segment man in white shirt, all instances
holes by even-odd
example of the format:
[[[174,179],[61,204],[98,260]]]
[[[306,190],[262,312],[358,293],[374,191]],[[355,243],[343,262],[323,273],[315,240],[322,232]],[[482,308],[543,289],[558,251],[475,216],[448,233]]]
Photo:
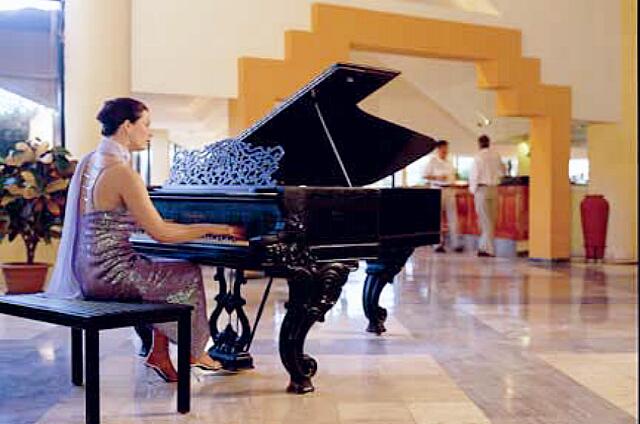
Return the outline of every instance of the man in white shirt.
[[[451,246],[457,252],[462,252],[463,248],[458,236],[456,200],[454,191],[447,187],[455,182],[455,170],[452,164],[447,160],[448,150],[448,141],[441,140],[436,143],[436,150],[425,167],[423,176],[428,186],[441,190],[441,205],[446,214],[448,224]],[[444,247],[445,241],[442,234],[440,245],[436,247],[435,251],[439,253],[445,253],[446,251]]]
[[[474,196],[475,209],[478,217],[481,234],[479,241],[478,257],[495,257],[494,242],[494,228],[497,215],[498,201],[497,187],[501,178],[505,173],[505,168],[498,153],[494,151],[490,148],[490,141],[489,136],[483,135],[479,137],[478,142],[480,151],[474,158],[469,175],[469,189]]]

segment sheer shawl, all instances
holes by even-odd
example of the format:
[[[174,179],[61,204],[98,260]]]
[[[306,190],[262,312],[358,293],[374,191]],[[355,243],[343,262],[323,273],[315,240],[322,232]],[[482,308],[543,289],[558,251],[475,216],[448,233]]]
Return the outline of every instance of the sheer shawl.
[[[80,206],[83,178],[89,165],[96,166],[103,166],[107,162],[117,161],[130,163],[131,153],[123,146],[110,138],[104,137],[95,151],[85,156],[78,165],[71,180],[68,190],[65,211],[65,218],[56,260],[46,293],[48,296],[62,298],[82,298],[80,284],[73,271],[73,264],[75,253],[76,237],[80,230],[81,210]],[[109,161],[105,160],[109,156]]]

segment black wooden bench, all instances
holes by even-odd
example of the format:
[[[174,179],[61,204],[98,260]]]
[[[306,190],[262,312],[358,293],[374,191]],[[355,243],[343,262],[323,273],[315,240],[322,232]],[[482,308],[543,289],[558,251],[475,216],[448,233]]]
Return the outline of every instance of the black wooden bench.
[[[46,297],[40,294],[0,296],[0,313],[71,327],[71,379],[73,384],[79,386],[83,384],[83,354],[82,337],[84,329],[84,355],[86,383],[85,392],[86,424],[98,424],[100,420],[99,375],[99,330],[110,329],[140,325],[178,321],[178,385],[177,410],[181,413],[188,413],[190,409],[190,372],[191,314],[192,306],[179,304],[153,303],[126,303],[59,299]]]

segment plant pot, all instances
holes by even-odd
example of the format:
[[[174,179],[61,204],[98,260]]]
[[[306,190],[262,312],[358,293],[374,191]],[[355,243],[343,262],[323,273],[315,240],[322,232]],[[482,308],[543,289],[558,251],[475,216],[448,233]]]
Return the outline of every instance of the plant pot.
[[[0,267],[3,273],[7,288],[7,294],[37,293],[42,291],[47,274],[48,269],[50,265],[45,263],[36,263],[32,264],[20,263],[2,263]]]

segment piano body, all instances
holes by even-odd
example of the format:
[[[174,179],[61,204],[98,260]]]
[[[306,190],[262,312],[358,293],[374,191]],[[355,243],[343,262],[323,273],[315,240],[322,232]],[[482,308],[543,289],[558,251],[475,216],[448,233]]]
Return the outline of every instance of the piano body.
[[[420,188],[362,188],[393,173],[433,150],[433,139],[365,113],[356,104],[400,73],[394,71],[349,64],[336,63],[236,138],[215,144],[197,153],[188,153],[174,163],[168,185],[150,191],[151,200],[164,218],[183,223],[207,222],[236,224],[245,227],[248,242],[205,240],[176,244],[158,243],[142,235],[131,237],[136,249],[142,253],[180,258],[218,267],[216,277],[221,287],[210,323],[214,344],[209,353],[229,368],[252,367],[249,351],[253,333],[243,307],[241,288],[245,282],[242,270],[263,270],[268,276],[286,278],[290,289],[287,310],[280,332],[279,345],[281,359],[291,378],[288,391],[302,394],[314,390],[311,380],[317,369],[316,361],[304,352],[304,341],[309,330],[335,304],[350,271],[356,268],[358,259],[367,261],[363,298],[364,312],[369,320],[367,331],[382,334],[387,311],[378,305],[380,293],[401,269],[415,247],[440,242],[440,193],[436,190]],[[218,328],[218,320],[224,311],[235,314],[241,328]],[[236,269],[234,281],[228,285],[223,267]],[[256,321],[260,315],[270,286],[269,282]]]

